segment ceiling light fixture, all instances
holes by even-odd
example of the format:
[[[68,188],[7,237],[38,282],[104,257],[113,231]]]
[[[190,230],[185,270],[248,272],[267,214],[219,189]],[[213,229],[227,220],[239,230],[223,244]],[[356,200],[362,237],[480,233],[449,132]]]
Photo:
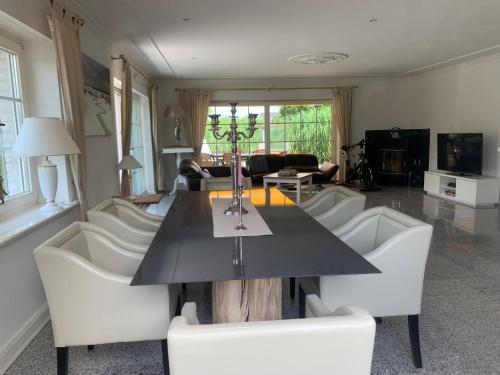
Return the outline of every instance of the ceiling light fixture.
[[[379,20],[377,18],[373,18],[368,21],[371,23],[376,22]]]
[[[301,64],[310,64],[314,65],[321,64],[329,64],[338,63],[343,61],[349,57],[347,54],[334,52],[315,52],[317,53],[304,54],[293,56],[288,59],[289,63],[290,62]]]
[[[182,21],[187,22],[185,21],[189,21],[192,19],[185,17],[187,18],[183,18]]]

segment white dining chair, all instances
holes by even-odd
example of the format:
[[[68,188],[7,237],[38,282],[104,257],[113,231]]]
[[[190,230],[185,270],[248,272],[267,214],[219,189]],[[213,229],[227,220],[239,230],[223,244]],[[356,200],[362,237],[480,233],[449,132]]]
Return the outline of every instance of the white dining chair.
[[[366,196],[353,190],[340,186],[333,186],[323,190],[310,199],[299,206],[306,212],[314,218],[329,230],[334,230],[343,225],[355,216],[363,211],[365,204]]]
[[[395,210],[385,207],[375,207],[361,213],[333,233],[382,272],[377,274],[330,276],[320,276],[319,282],[321,301],[330,311],[345,305],[361,306],[377,318],[392,316],[408,316],[409,332],[413,361],[416,367],[422,367],[419,331],[419,318],[425,269],[433,230],[432,226]]]
[[[165,374],[168,374],[168,359],[166,344],[167,333],[170,321],[175,313],[175,307],[180,301],[177,287],[166,285],[144,286],[130,286],[133,274],[142,255],[120,248],[97,230],[84,223],[74,223],[35,249],[34,253],[47,298],[57,353],[57,375],[68,374],[68,347],[86,345],[92,350],[94,344],[152,340],[161,340],[164,362]]]
[[[280,374],[295,375],[313,374],[318,375],[345,374],[354,375],[370,375],[375,333],[375,323],[371,315],[360,309],[345,307],[320,318],[200,325],[196,313],[196,304],[188,303],[183,306],[181,315],[172,321],[168,334],[168,346],[171,375],[195,375],[206,374],[229,375],[276,375]]]
[[[163,218],[159,216],[150,214],[142,210],[126,200],[115,198],[110,198],[99,204],[87,212],[88,218],[90,222],[112,233],[124,241],[148,247],[152,241],[161,224]]]

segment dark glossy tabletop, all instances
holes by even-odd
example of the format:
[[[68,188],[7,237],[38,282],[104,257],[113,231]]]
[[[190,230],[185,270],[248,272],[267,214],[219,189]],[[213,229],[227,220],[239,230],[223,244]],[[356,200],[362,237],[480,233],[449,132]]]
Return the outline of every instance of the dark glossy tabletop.
[[[246,196],[250,196],[253,203],[274,234],[267,236],[228,238],[214,238],[211,205],[211,197],[229,197],[231,192],[179,192],[133,279],[131,285],[145,285],[263,278],[378,273],[376,268],[311,217],[275,188],[269,189],[255,189],[245,192]]]

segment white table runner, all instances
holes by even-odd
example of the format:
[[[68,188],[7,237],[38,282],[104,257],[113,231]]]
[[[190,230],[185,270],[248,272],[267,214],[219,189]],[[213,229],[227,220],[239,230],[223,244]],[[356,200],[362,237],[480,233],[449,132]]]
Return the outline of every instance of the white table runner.
[[[212,198],[212,208],[213,228],[214,238],[225,237],[241,237],[269,235],[273,234],[260,214],[248,198],[243,198],[243,207],[247,208],[248,214],[243,215],[243,223],[247,228],[247,230],[242,231],[235,229],[239,222],[239,216],[237,215],[232,216],[223,214],[226,208],[227,208],[231,200],[226,198]]]

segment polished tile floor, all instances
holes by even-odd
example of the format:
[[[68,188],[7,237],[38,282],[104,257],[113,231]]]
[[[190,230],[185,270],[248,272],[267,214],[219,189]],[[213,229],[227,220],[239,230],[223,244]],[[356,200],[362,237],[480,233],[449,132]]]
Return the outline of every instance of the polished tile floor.
[[[421,319],[421,334],[424,368],[420,370],[414,368],[412,364],[405,317],[387,318],[377,328],[372,374],[390,375],[394,374],[479,375],[500,374],[500,208],[476,210],[452,204],[424,195],[420,189],[386,188],[380,192],[367,193],[367,207],[387,205],[434,225],[434,235],[426,271]],[[70,348],[70,374],[139,374],[144,375],[161,373],[160,343],[155,342],[132,343],[96,346],[94,352],[87,352],[85,347]],[[55,374],[55,353],[50,325],[48,324],[7,371],[7,375]],[[189,285],[187,298],[198,303],[201,322],[209,322],[211,306],[210,288],[208,284]],[[284,290],[284,318],[293,318],[297,316],[297,303],[288,298]],[[159,210],[170,206],[167,200]]]

